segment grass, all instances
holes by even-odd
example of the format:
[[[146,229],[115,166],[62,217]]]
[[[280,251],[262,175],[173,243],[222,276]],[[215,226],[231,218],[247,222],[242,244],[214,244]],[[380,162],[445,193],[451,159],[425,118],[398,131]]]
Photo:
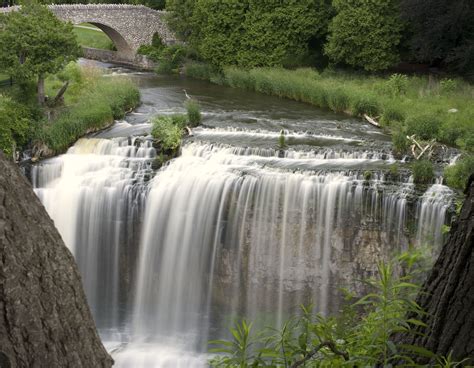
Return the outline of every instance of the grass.
[[[323,108],[356,116],[367,114],[378,119],[384,128],[393,132],[401,131],[401,140],[407,134],[416,134],[421,139],[435,139],[439,142],[466,150],[472,153],[474,149],[474,87],[466,82],[449,79],[434,81],[424,77],[410,77],[395,75],[387,78],[330,71],[319,73],[313,69],[288,70],[280,68],[259,68],[247,70],[227,66],[219,76],[210,66],[194,62],[186,64],[185,71],[188,76],[205,79],[237,88],[250,90],[304,102]],[[402,142],[398,142],[399,147],[407,146]]]
[[[78,42],[81,46],[109,50],[115,50],[115,47],[111,39],[103,32],[98,28],[88,23],[84,23],[79,26],[84,27],[94,28],[92,29],[81,28],[77,26],[74,27],[74,32],[76,35]]]
[[[47,80],[46,89],[53,95],[53,91],[57,91],[65,80],[69,80],[71,86],[65,94],[65,105],[59,115],[50,122],[44,124],[38,135],[39,140],[46,142],[47,146],[57,153],[64,151],[79,138],[87,133],[101,129],[112,123],[114,119],[122,118],[126,111],[138,105],[140,100],[138,88],[128,78],[106,78],[101,76],[99,71],[93,68],[80,68],[75,64],[70,64],[63,72]]]

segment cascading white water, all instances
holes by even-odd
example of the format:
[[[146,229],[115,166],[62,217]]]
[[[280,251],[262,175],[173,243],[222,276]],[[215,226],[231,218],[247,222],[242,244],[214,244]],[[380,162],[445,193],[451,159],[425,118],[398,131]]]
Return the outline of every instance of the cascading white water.
[[[418,205],[417,240],[418,245],[430,245],[435,251],[435,253],[440,250],[443,243],[443,226],[446,222],[446,214],[448,209],[452,202],[455,193],[448,187],[441,184],[434,184],[428,188],[428,189],[421,198]]]
[[[120,323],[120,307],[122,303],[119,284],[121,268],[125,268],[120,259],[129,236],[133,236],[133,218],[138,218],[142,209],[146,188],[144,184],[146,173],[151,174],[151,161],[156,154],[149,142],[130,142],[126,139],[107,140],[101,139],[81,139],[65,154],[33,167],[32,180],[35,190],[61,234],[66,244],[74,254],[80,270],[87,297],[97,324],[101,328],[117,328]]]
[[[266,111],[246,111],[248,100],[241,112],[232,102],[205,114],[207,127],[199,127],[184,145],[181,155],[157,172],[152,169],[156,153],[147,138],[82,139],[64,155],[35,166],[31,174],[35,189],[78,261],[88,298],[101,335],[117,366],[122,368],[207,367],[207,339],[225,335],[234,318],[245,318],[261,324],[277,326],[298,310],[300,304],[312,303],[323,313],[334,313],[339,307],[341,286],[358,287],[356,280],[373,274],[376,262],[396,250],[405,249],[410,239],[408,228],[417,194],[414,185],[397,176],[395,182],[384,177],[389,165],[395,162],[383,133],[354,122],[315,118],[316,111],[304,111],[304,105],[290,106],[294,113],[275,118]],[[172,86],[160,94],[155,87],[143,89],[141,110],[98,136],[109,137],[146,133],[150,131],[149,114],[176,112],[184,97],[180,88],[175,92],[181,99],[173,100]],[[419,237],[425,239],[438,231],[435,224],[444,223],[444,214],[429,191],[443,199],[446,194],[431,187],[420,202],[417,220],[420,224]],[[282,129],[288,146],[283,150],[277,147]],[[275,111],[286,102],[276,99]]]

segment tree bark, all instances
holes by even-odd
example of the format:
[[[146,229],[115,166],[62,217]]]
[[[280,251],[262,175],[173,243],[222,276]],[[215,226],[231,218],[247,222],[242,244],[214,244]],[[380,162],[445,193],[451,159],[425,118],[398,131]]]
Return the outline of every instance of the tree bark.
[[[44,106],[45,102],[45,82],[44,75],[40,74],[38,77],[37,88],[37,93],[38,103],[40,106]]]
[[[82,287],[80,276],[72,255],[65,246],[53,223],[28,182],[13,162],[7,160],[0,150],[0,368],[87,367],[112,367],[113,361],[104,348],[97,333]]]
[[[423,335],[409,334],[396,337],[398,343],[420,346],[445,357],[452,352],[452,357],[456,362],[467,358],[466,364],[474,364],[474,220],[474,174],[472,174],[466,192],[467,196],[458,219],[453,223],[447,240],[428,278],[424,284],[417,298],[418,303],[426,313],[421,319],[427,326],[417,328]],[[429,362],[429,358],[416,358],[418,363],[425,364]]]

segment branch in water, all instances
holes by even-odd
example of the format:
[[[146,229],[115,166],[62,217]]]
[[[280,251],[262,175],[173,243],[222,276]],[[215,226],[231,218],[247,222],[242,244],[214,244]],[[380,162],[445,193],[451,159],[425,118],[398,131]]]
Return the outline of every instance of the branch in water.
[[[325,341],[318,345],[302,359],[298,361],[297,361],[289,368],[296,368],[302,365],[306,362],[314,357],[322,348],[326,347],[328,348],[335,354],[343,357],[345,361],[349,361],[349,356],[347,352],[341,351],[340,351],[332,341]]]

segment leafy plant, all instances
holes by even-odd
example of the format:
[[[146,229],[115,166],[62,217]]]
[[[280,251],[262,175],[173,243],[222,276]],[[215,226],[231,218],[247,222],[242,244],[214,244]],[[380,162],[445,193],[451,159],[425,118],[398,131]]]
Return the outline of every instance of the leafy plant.
[[[424,314],[414,300],[419,288],[412,281],[419,273],[422,254],[418,252],[408,252],[401,255],[391,262],[379,264],[377,276],[367,281],[368,293],[354,303],[348,303],[338,317],[325,317],[313,311],[312,307],[302,307],[302,314],[288,320],[280,329],[268,328],[254,333],[245,320],[231,329],[232,339],[212,341],[212,352],[220,354],[210,361],[212,367],[246,367],[267,366],[272,367],[333,366],[343,367],[389,365],[401,359],[408,362],[412,360],[403,352],[417,350],[417,347],[405,346],[397,346],[390,338],[397,332],[411,333],[414,327],[424,324],[416,318]],[[348,293],[348,301],[354,297]]]
[[[180,146],[182,133],[182,127],[178,125],[174,119],[170,116],[159,116],[154,118],[152,122],[152,129],[151,133],[154,138],[159,141],[164,151],[175,150]]]
[[[418,184],[429,184],[434,178],[434,173],[433,164],[428,160],[420,160],[414,162],[411,167],[412,169],[414,182]]]
[[[474,155],[467,155],[460,159],[453,165],[446,167],[444,171],[444,175],[446,182],[449,186],[457,189],[464,190],[468,179],[470,175],[474,173]]]
[[[185,105],[187,112],[188,119],[191,126],[194,127],[198,126],[201,122],[202,118],[199,104],[196,100],[192,99],[186,101]]]
[[[408,89],[408,78],[406,75],[400,74],[394,74],[386,81],[385,85],[387,92],[393,96],[394,96],[406,94]]]
[[[458,83],[456,80],[450,79],[444,79],[440,81],[440,89],[442,93],[451,93],[455,91],[458,87]]]

